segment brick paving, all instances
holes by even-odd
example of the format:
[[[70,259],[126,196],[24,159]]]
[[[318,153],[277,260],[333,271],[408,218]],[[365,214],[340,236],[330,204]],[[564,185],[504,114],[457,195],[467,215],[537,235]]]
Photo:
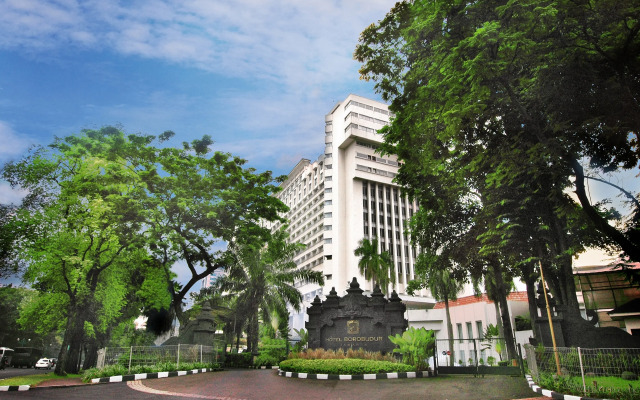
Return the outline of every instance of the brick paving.
[[[319,400],[324,399],[393,399],[400,398],[404,400],[419,399],[476,400],[546,399],[532,392],[524,378],[518,378],[502,376],[487,376],[483,378],[475,378],[471,376],[442,376],[435,378],[407,379],[390,379],[370,381],[342,381],[312,380],[278,377],[276,371],[268,370],[229,370],[220,372],[174,378],[141,381],[138,390],[143,387],[157,391],[156,394],[176,395],[197,398],[237,400],[272,399],[276,400],[291,399]]]

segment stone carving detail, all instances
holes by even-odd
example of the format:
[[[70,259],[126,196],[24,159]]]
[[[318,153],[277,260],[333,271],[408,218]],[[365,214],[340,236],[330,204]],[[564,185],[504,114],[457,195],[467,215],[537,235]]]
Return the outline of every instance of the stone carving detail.
[[[388,336],[404,332],[408,325],[404,315],[406,308],[395,291],[391,295],[389,299],[385,299],[379,287],[376,287],[370,297],[365,296],[357,281],[354,277],[344,297],[340,298],[333,287],[323,303],[317,295],[307,312],[309,320],[305,326],[309,333],[309,348],[341,349],[345,350],[349,348],[388,352],[392,351],[395,346],[388,340]]]

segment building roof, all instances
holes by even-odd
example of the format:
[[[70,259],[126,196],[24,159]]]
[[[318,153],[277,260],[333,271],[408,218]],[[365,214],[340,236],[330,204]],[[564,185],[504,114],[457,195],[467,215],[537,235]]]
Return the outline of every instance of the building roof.
[[[618,262],[606,265],[601,265],[585,266],[574,269],[574,275],[583,275],[603,273],[622,272],[621,268],[617,266]],[[633,270],[640,270],[640,263],[627,263],[627,268]]]
[[[618,307],[617,307],[607,313],[613,318],[618,317],[636,316],[640,314],[640,298],[636,298]]]
[[[492,304],[494,301],[490,300],[486,294],[483,294],[479,296],[474,295],[463,297],[456,300],[449,301],[449,307],[453,307],[467,305],[477,303],[483,303]],[[510,301],[528,302],[527,291],[519,291],[517,292],[512,292],[507,296],[507,300]],[[445,308],[444,302],[437,302],[434,307],[434,309],[441,309]]]

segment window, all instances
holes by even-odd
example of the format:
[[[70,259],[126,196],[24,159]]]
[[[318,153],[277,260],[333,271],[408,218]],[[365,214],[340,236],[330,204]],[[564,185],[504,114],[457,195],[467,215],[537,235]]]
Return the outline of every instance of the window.
[[[332,188],[325,188],[325,193],[332,193]]]
[[[324,228],[325,231],[328,231],[332,230],[332,225],[325,225]]]
[[[467,321],[466,326],[468,334],[468,338],[470,339],[474,338],[473,334],[473,330],[472,323]]]
[[[332,212],[328,212],[324,213],[324,218],[331,218],[332,216]]]
[[[458,334],[458,337],[462,343],[463,335],[462,325],[461,323],[457,323],[456,325]]]
[[[332,255],[325,255],[325,259],[328,260],[332,260]],[[329,276],[331,276],[330,274]]]
[[[483,334],[482,321],[476,321],[476,327],[479,339],[483,339]],[[484,359],[484,356],[483,357]]]
[[[325,238],[324,241],[325,244],[331,244],[332,242],[332,238]]]

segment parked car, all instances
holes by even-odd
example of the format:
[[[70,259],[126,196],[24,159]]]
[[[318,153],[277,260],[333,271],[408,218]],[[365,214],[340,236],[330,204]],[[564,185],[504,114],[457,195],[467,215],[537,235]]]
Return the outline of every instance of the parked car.
[[[47,358],[42,358],[38,360],[35,365],[35,369],[41,369],[39,368],[45,369],[45,368],[50,370],[53,365],[52,360]]]
[[[28,368],[35,367],[36,361],[43,357],[43,350],[38,348],[24,347],[16,347],[11,361],[11,365],[16,368],[24,366]]]
[[[12,357],[14,350],[6,347],[0,347],[0,370],[7,368],[5,367],[11,364],[12,358]]]

